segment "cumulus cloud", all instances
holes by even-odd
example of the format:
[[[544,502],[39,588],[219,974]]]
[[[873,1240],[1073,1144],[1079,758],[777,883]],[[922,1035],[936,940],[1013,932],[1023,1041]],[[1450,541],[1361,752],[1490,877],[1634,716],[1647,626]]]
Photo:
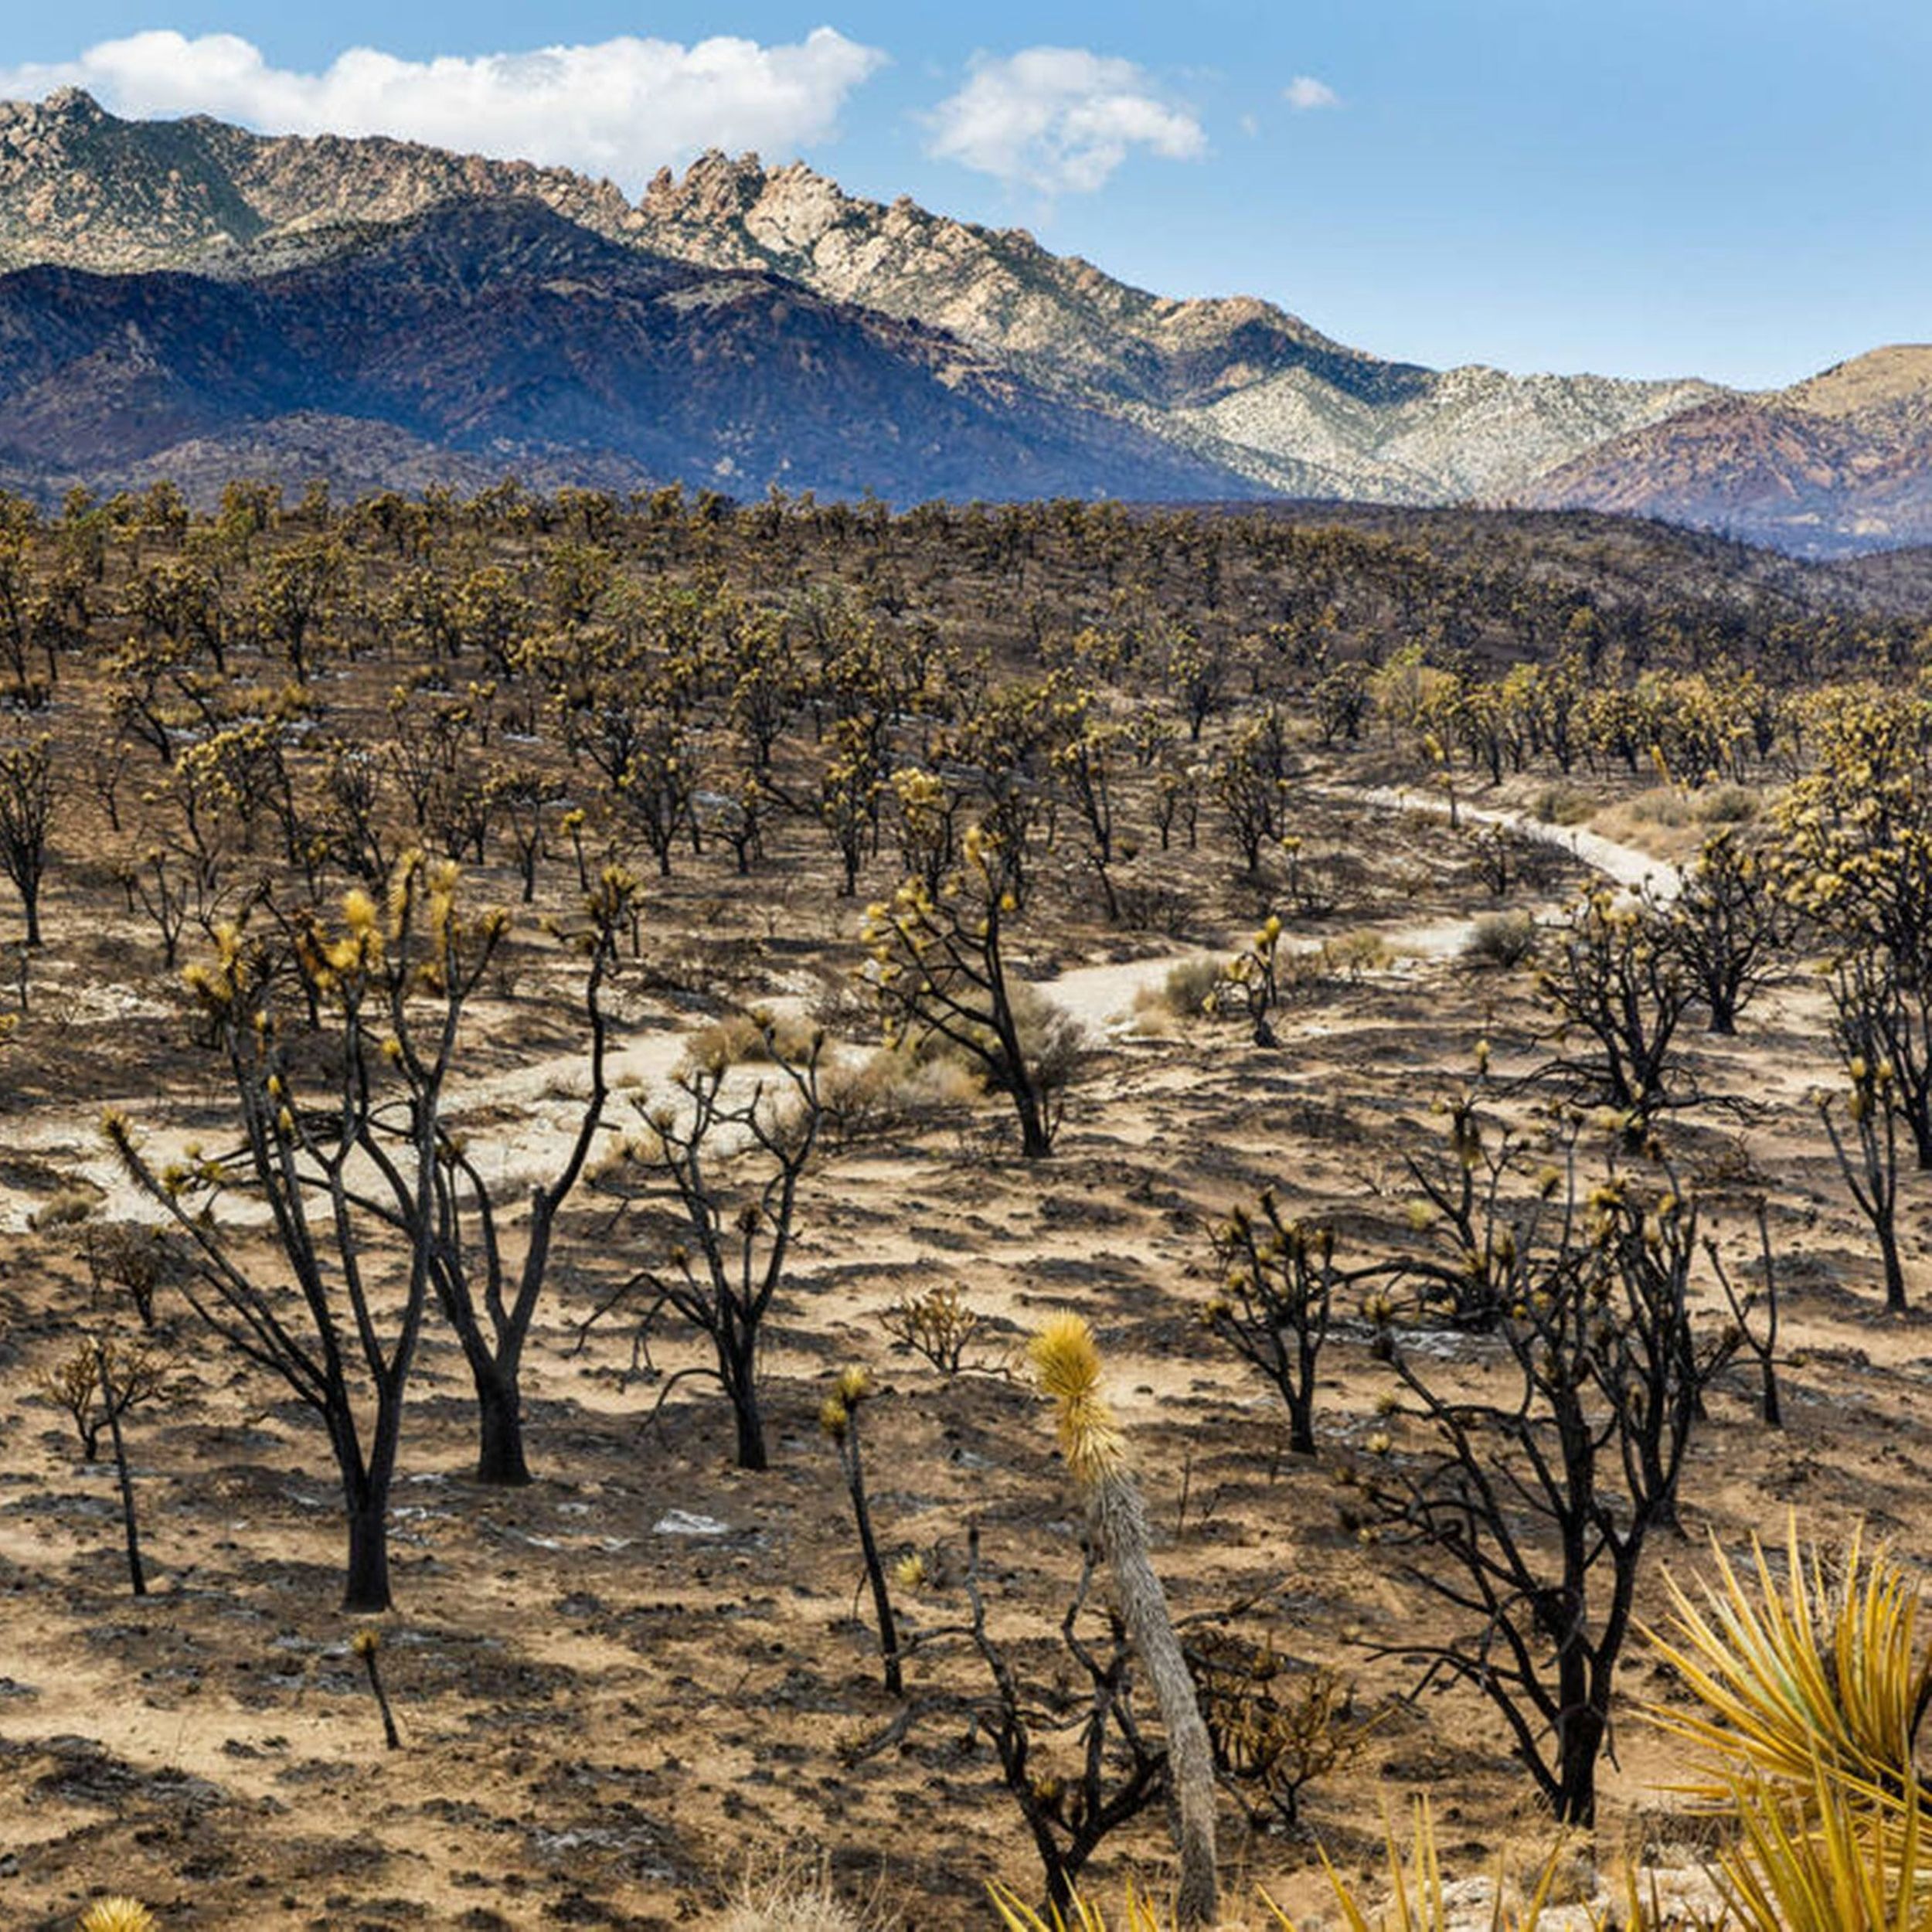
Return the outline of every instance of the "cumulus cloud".
[[[63,85],[84,87],[114,112],[138,118],[203,112],[272,134],[386,134],[503,158],[523,158],[608,175],[634,192],[655,168],[712,145],[783,153],[830,131],[849,94],[885,63],[885,55],[823,27],[794,45],[770,45],[720,36],[691,44],[625,36],[591,45],[555,46],[526,53],[408,61],[366,47],[349,49],[319,73],[273,67],[249,40],[219,32],[191,39],[168,29],[98,43],[72,61],[0,68],[0,98],[37,98]]]
[[[1172,159],[1198,159],[1207,149],[1204,131],[1192,113],[1162,99],[1144,71],[1131,61],[1077,49],[1039,46],[998,59],[981,58],[963,88],[940,104],[928,117],[929,153],[1048,193],[1097,190],[1136,148]]]
[[[1295,77],[1283,91],[1283,97],[1291,107],[1298,112],[1340,107],[1340,97],[1330,86],[1315,77],[1302,75]]]

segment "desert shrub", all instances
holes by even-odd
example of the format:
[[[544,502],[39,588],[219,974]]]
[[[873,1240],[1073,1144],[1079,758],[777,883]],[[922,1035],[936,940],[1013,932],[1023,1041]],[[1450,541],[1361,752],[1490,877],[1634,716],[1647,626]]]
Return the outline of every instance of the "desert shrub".
[[[1031,982],[1015,978],[1009,985],[1009,995],[1022,1054],[1051,1114],[1058,1115],[1058,1098],[1072,1082],[1090,1049],[1085,1026],[1052,1000],[1050,995]],[[984,1058],[957,1040],[935,1031],[925,1033],[911,1049],[914,1065],[949,1068],[973,1078],[976,1090],[985,1065]],[[979,1029],[990,1041],[991,1029]]]
[[[696,1066],[713,1070],[735,1064],[770,1064],[775,1056],[795,1061],[808,1054],[816,1026],[811,1022],[798,1017],[774,1015],[760,1010],[748,1010],[726,1016],[694,1032],[687,1046],[687,1059]]]
[[[89,1219],[100,1206],[104,1198],[100,1189],[87,1183],[63,1185],[29,1217],[29,1226],[36,1232],[77,1225]]]
[[[1505,970],[1525,964],[1534,954],[1537,941],[1537,927],[1532,915],[1521,910],[1481,916],[1475,923],[1462,949],[1461,957],[1474,965]]]
[[[918,1354],[942,1375],[951,1378],[969,1367],[987,1367],[993,1365],[971,1359],[976,1345],[985,1341],[983,1318],[967,1303],[957,1287],[942,1283],[918,1295],[905,1294],[879,1315],[880,1325],[895,1346]]]
[[[1179,961],[1170,968],[1158,988],[1146,988],[1136,1001],[1137,1008],[1163,1009],[1177,1017],[1198,1017],[1203,1012],[1221,978],[1222,963],[1213,956],[1203,954]]]
[[[861,1059],[842,1059],[828,1063],[821,1073],[820,1089],[826,1131],[842,1146],[883,1136],[913,1131],[971,1107],[980,1096],[980,1084],[971,1070],[954,1060],[920,1057],[903,1045],[876,1049]]]
[[[1364,973],[1387,965],[1390,950],[1380,934],[1369,929],[1360,929],[1323,940],[1318,954],[1321,969],[1327,973],[1355,981]]]
[[[1557,782],[1541,788],[1532,798],[1529,808],[1532,815],[1539,820],[1561,825],[1573,825],[1586,822],[1594,814],[1596,804],[1588,792],[1574,785]]]
[[[1750,787],[1733,784],[1723,784],[1707,787],[1696,794],[1692,802],[1693,815],[1699,822],[1712,825],[1732,825],[1746,823],[1756,818],[1762,808],[1759,793]]]
[[[713,1922],[717,1932],[859,1932],[890,1922],[884,1915],[841,1896],[833,1880],[828,1855],[821,1853],[815,1862],[783,1857],[765,1871],[748,1867],[736,1889]]]
[[[1628,801],[1627,809],[1631,817],[1638,821],[1670,828],[1680,828],[1692,821],[1692,802],[1679,789],[1671,786],[1655,786],[1634,795]]]

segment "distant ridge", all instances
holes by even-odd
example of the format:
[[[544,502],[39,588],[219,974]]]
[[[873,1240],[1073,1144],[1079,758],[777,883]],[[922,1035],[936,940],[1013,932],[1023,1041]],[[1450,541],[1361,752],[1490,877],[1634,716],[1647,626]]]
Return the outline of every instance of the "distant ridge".
[[[635,204],[608,181],[385,138],[262,137],[207,117],[131,122],[71,89],[37,104],[0,104],[0,268],[61,267],[138,276],[188,270],[203,282],[252,288],[332,262],[376,262],[384,233],[452,206],[532,202],[617,250],[795,289],[812,328],[838,325],[923,369],[923,389],[872,390],[879,406],[914,412],[896,427],[868,417],[843,440],[881,467],[873,485],[889,495],[938,485],[980,495],[1102,488],[1138,498],[1276,494],[1370,503],[1579,505],[1665,517],[1824,555],[1930,538],[1924,351],[1879,350],[1774,396],[1747,397],[1697,380],[1638,383],[1597,375],[1512,375],[1478,365],[1442,372],[1366,355],[1254,297],[1172,300],[1128,287],[1078,257],[1055,256],[1022,230],[981,227],[899,201],[859,199],[807,167],[708,152],[679,176],[664,170]],[[464,472],[499,461],[624,472],[675,457],[738,485],[857,488],[834,421],[810,399],[812,353],[768,307],[767,349],[791,376],[764,387],[763,404],[795,412],[796,448],[738,381],[731,420],[686,425],[679,452],[637,430],[625,447],[585,440],[588,419],[519,417],[524,432],[457,442],[448,423],[337,414],[341,395],[317,400],[301,446],[328,442],[322,420],[384,423],[356,459],[413,476],[440,458]],[[73,367],[73,420],[100,419],[105,375],[149,394],[111,346],[97,342]],[[700,396],[723,406],[712,364],[749,344],[741,315],[706,357],[697,321],[680,332]],[[0,393],[0,421],[60,420],[52,394],[67,377],[37,365],[36,400]],[[282,447],[283,399],[248,422],[250,447]],[[975,423],[945,462],[912,460],[953,436],[944,390]],[[580,357],[599,328],[558,312],[559,355]],[[66,461],[111,460],[98,436],[90,450],[52,445],[32,460],[50,474]],[[192,437],[198,461],[216,462],[240,427],[232,421]],[[554,379],[558,398],[598,387],[582,367]],[[464,338],[464,353],[488,359],[481,329]]]
[[[628,489],[675,479],[744,497],[769,487],[857,497],[869,488],[899,502],[937,496],[1202,496],[1228,494],[1228,478],[1119,419],[1041,395],[1022,379],[941,333],[821,298],[773,277],[697,268],[611,242],[536,202],[504,198],[447,202],[305,260],[216,277],[177,270],[106,275],[48,264],[0,274],[0,475],[48,495],[75,481],[115,489],[172,474],[204,494],[236,472],[326,477],[347,487],[491,481],[513,469],[542,484],[573,480]]]
[[[1705,527],[1723,527],[1803,555],[1932,543],[1932,345],[1893,345],[1849,360],[1785,389],[1758,396],[1726,397],[1608,442],[1565,464],[1525,495],[1531,502],[1646,514]]]

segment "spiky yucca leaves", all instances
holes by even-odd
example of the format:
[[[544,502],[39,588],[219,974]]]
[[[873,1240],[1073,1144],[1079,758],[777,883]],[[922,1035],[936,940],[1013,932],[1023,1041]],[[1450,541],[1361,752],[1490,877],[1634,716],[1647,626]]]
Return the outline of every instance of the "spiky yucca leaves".
[[[1029,1349],[1041,1391],[1056,1403],[1057,1433],[1062,1453],[1076,1479],[1085,1489],[1124,1468],[1124,1444],[1111,1408],[1099,1388],[1100,1362],[1097,1346],[1090,1326],[1082,1317],[1068,1315],[1051,1318],[1038,1332]]]
[[[1109,1921],[1099,1903],[1077,1893],[1073,1902],[1073,1916],[1070,1918],[1056,1908],[1049,1907],[1045,1913],[1024,1902],[1008,1888],[995,1883],[988,1889],[1007,1932],[1110,1932]],[[1112,1923],[1111,1932],[1169,1932],[1175,1922],[1171,1913],[1165,1913],[1147,1896],[1136,1893],[1131,1886],[1127,1890],[1122,1914]]]
[[[1715,1551],[1719,1581],[1701,1585],[1702,1602],[1670,1578],[1675,1640],[1652,1638],[1704,1707],[1693,1715],[1653,1709],[1655,1720],[1707,1753],[1711,1770],[1698,1791],[1722,1804],[1733,1801],[1738,1778],[1778,1781],[1807,1802],[1830,1781],[1858,1793],[1886,1794],[1896,1801],[1912,1782],[1915,1737],[1932,1698],[1932,1645],[1920,1651],[1916,1638],[1920,1587],[1881,1552],[1866,1561],[1855,1536],[1833,1579],[1820,1552],[1801,1550],[1794,1520],[1787,1534],[1787,1583],[1779,1587],[1760,1545],[1753,1543],[1754,1583]]]
[[[1384,1814],[1386,1859],[1390,1902],[1379,1917],[1372,1919],[1322,1849],[1321,1859],[1349,1932],[1447,1932],[1451,1920],[1431,1810],[1426,1798],[1414,1802],[1410,1855],[1405,1861],[1392,1821]],[[1553,1888],[1563,1846],[1560,1842],[1546,1858],[1532,1893],[1519,1913],[1506,1912],[1503,1902],[1503,1871],[1498,1866],[1492,1932],[1534,1932]],[[1283,1932],[1298,1932],[1294,1920],[1264,1892],[1263,1900]]]
[[[158,1932],[158,1922],[146,1906],[131,1896],[114,1895],[97,1900],[85,1910],[77,1922],[77,1932]]]
[[[1733,1784],[1730,1808],[1741,1830],[1740,1843],[1719,1856],[1734,1917],[1742,1932],[1927,1932],[1932,1926],[1932,1877],[1922,1842],[1921,1797],[1915,1774],[1908,1772],[1895,1803],[1860,1798],[1842,1774],[1814,1759],[1808,1787],[1794,1793],[1789,1781],[1740,1778]]]
[[[1064,1315],[1049,1321],[1035,1337],[1030,1350],[1041,1389],[1055,1402],[1059,1440],[1067,1464],[1087,1497],[1093,1530],[1110,1566],[1119,1612],[1156,1697],[1168,1740],[1169,1769],[1179,1818],[1179,1872],[1175,1911],[1182,1925],[1211,1924],[1216,1916],[1218,1884],[1216,1866],[1215,1793],[1211,1742],[1159,1580],[1148,1557],[1148,1528],[1141,1496],[1127,1469],[1124,1442],[1111,1406],[1100,1391],[1099,1352],[1090,1327],[1078,1316]]]

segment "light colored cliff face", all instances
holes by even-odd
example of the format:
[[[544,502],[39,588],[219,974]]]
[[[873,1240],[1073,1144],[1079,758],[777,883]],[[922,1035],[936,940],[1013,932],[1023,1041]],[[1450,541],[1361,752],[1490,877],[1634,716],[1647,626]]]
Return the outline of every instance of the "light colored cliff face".
[[[205,117],[133,124],[107,114],[84,93],[64,89],[40,104],[0,103],[0,269],[43,261],[111,272],[204,267],[236,248],[325,229],[335,223],[391,223],[464,196],[526,196],[543,201],[569,219],[619,240],[635,225],[636,216],[617,188],[562,170],[481,159],[386,138],[264,138]]]
[[[1287,492],[1401,502],[1505,498],[1593,446],[1723,394],[1697,381],[1638,383],[1593,376],[1518,377],[1476,366],[1440,373],[1381,363],[1326,338],[1294,316],[1252,298],[1183,301],[1160,298],[1117,283],[1084,260],[1051,256],[1023,231],[982,230],[930,213],[903,199],[889,206],[856,200],[801,165],[766,171],[754,158],[703,157],[680,179],[662,172],[641,202],[640,239],[658,250],[724,267],[770,268],[835,298],[925,320],[1022,363],[1031,373],[1129,407],[1136,420],[1172,440]]]
[[[1304,371],[1291,372],[1240,390],[1189,418],[1217,438],[1277,457],[1289,454],[1349,484],[1349,492],[1379,501],[1508,500],[1546,473],[1607,440],[1709,401],[1724,392],[1698,382],[1636,383],[1592,376],[1513,376],[1485,366],[1465,366],[1434,376],[1420,394],[1383,405],[1368,406]]]
[[[732,159],[715,151],[700,158],[681,179],[663,170],[640,202],[638,239],[656,250],[721,267],[764,268],[804,282],[821,294],[920,320],[1119,400],[1166,403],[1191,391],[1252,379],[1296,350],[1342,357],[1372,369],[1372,360],[1341,348],[1292,315],[1250,298],[1184,302],[1156,297],[1115,281],[1084,260],[1053,256],[1024,230],[986,229],[933,214],[903,198],[889,205],[856,199],[800,163],[767,171],[752,155]],[[1245,330],[1257,335],[1260,365],[1243,368],[1236,338]]]

